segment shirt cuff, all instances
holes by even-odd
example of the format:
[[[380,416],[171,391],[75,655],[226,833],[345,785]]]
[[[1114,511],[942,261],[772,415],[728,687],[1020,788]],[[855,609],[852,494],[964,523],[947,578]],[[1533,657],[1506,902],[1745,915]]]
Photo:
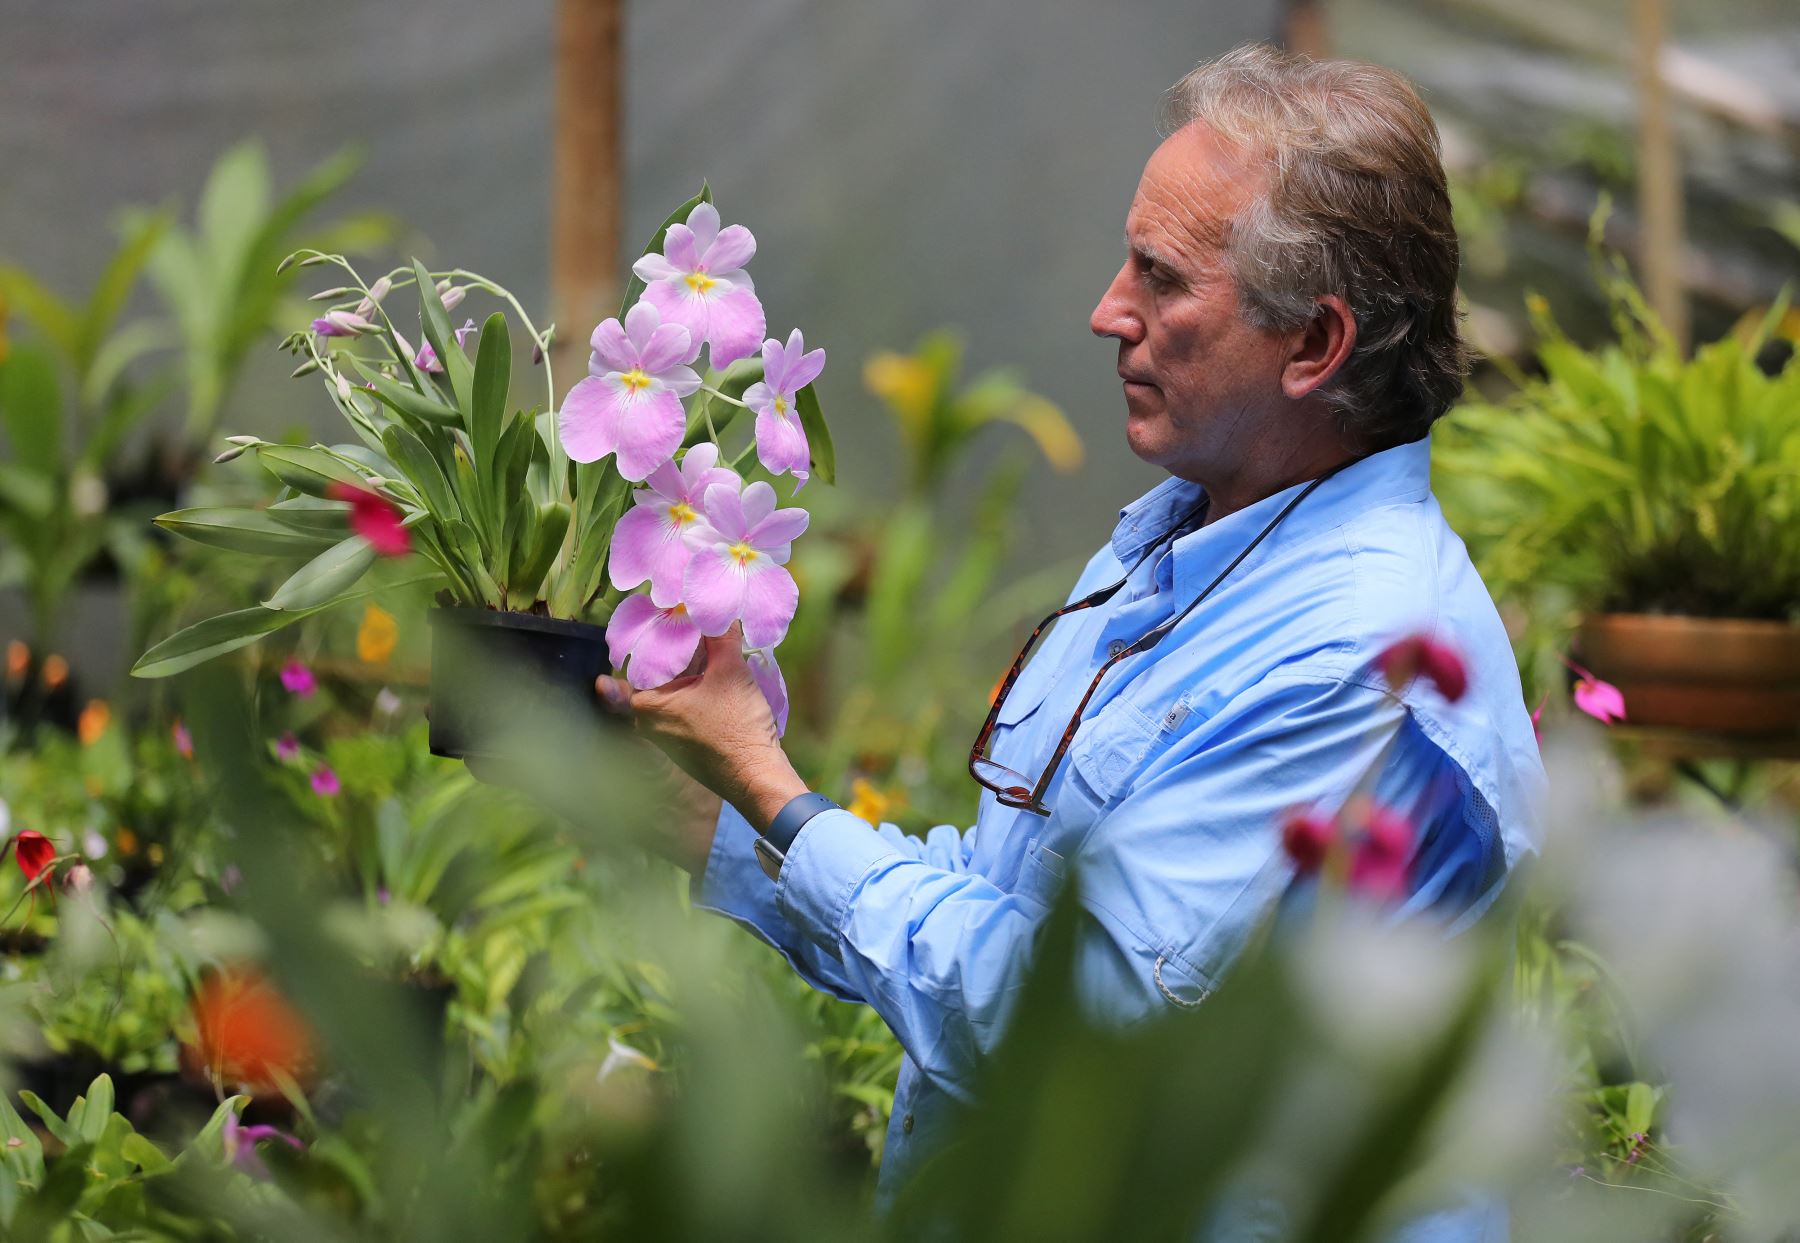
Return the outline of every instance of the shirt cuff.
[[[862,883],[883,860],[904,858],[904,853],[852,812],[831,808],[809,819],[789,848],[774,891],[777,907],[793,927],[819,944],[834,949],[847,920],[849,907]]]

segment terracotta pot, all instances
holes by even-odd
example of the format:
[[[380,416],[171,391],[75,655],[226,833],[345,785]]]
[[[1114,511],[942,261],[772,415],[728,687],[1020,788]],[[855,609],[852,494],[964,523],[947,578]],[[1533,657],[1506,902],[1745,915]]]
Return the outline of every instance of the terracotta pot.
[[[1585,619],[1577,639],[1580,661],[1597,676],[1618,686],[1626,702],[1627,724],[1672,727],[1748,736],[1800,735],[1800,626],[1764,620],[1637,614],[1599,614]]]

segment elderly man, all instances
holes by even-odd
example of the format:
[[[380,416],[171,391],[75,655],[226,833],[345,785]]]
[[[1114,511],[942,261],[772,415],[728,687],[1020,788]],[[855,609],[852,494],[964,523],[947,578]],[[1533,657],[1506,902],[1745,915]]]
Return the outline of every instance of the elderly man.
[[[733,635],[706,642],[704,671],[649,692],[602,680],[601,692],[725,804],[715,824],[673,848],[695,875],[697,901],[753,929],[817,987],[873,1006],[906,1050],[881,1175],[885,1196],[931,1151],[1003,1027],[1052,894],[1069,866],[1080,864],[1085,913],[1079,983],[1096,1012],[1127,1019],[1202,1002],[1295,874],[1279,843],[1282,814],[1297,806],[1338,808],[1374,767],[1374,795],[1417,829],[1404,912],[1433,914],[1455,929],[1483,912],[1532,841],[1530,815],[1542,774],[1509,643],[1489,597],[1429,490],[1429,429],[1459,395],[1466,362],[1455,309],[1458,251],[1433,120],[1405,80],[1370,65],[1313,62],[1254,46],[1197,68],[1169,91],[1164,141],[1147,162],[1125,222],[1125,259],[1091,316],[1092,331],[1116,342],[1130,449],[1171,476],[1125,508],[1036,652],[1002,688],[970,769],[985,790],[973,828],[937,827],[924,840],[869,825],[809,790],[789,763]],[[1422,684],[1388,685],[1375,659],[1397,637],[1421,633],[1462,653],[1469,689],[1454,704]],[[1494,1223],[1470,1211],[1442,1215],[1411,1238],[1475,1238]]]

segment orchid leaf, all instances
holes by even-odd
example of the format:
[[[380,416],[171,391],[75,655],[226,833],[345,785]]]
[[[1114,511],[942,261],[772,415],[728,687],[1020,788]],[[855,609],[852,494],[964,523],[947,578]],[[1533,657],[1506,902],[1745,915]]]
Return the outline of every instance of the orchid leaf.
[[[19,464],[45,475],[55,474],[61,467],[64,452],[63,431],[64,412],[54,365],[48,353],[36,348],[15,348],[0,369],[0,413],[11,454]]]
[[[446,310],[428,271],[415,258],[413,265],[421,308],[422,329],[444,368],[459,407],[468,415],[472,409],[473,378],[471,364],[456,339]]]
[[[835,483],[835,451],[828,427],[819,404],[814,385],[808,385],[796,394],[796,408],[806,435],[812,462],[812,477],[828,484]]]
[[[155,524],[173,533],[202,544],[258,555],[276,556],[315,553],[324,545],[342,537],[323,532],[301,530],[270,516],[266,510],[201,507],[178,510],[163,514],[154,519]]]
[[[419,490],[427,506],[439,520],[460,517],[461,511],[438,461],[418,435],[404,425],[392,424],[383,431],[383,446],[398,468]]]
[[[684,222],[698,204],[712,201],[709,185],[703,180],[700,190],[695,196],[677,208],[661,224],[640,255],[661,252],[669,225]],[[643,294],[646,284],[634,274],[627,281],[617,315],[621,320]]]
[[[478,475],[495,494],[495,502],[489,509],[498,514],[504,505],[497,492],[505,464],[496,465],[505,419],[505,405],[510,382],[511,347],[504,315],[496,310],[484,323],[480,333],[472,381],[472,398],[469,405],[469,427],[472,450]]]
[[[322,606],[356,583],[377,559],[376,549],[361,535],[353,535],[318,555],[291,575],[262,606],[279,611],[303,611]]]
[[[342,483],[367,489],[366,478],[325,448],[264,444],[256,447],[257,460],[285,485],[312,496],[327,497],[333,483]]]
[[[377,371],[359,368],[365,375],[376,397],[385,405],[404,417],[431,425],[443,427],[460,427],[462,418],[455,409],[395,381]]]

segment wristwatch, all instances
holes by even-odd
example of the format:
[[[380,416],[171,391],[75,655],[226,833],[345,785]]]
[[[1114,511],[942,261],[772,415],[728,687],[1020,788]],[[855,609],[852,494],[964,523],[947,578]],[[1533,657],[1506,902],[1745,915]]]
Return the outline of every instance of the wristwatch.
[[[789,800],[777,814],[767,830],[754,841],[754,850],[760,865],[771,880],[776,879],[785,860],[785,855],[802,828],[815,816],[826,810],[841,809],[838,804],[821,794],[808,791]]]

